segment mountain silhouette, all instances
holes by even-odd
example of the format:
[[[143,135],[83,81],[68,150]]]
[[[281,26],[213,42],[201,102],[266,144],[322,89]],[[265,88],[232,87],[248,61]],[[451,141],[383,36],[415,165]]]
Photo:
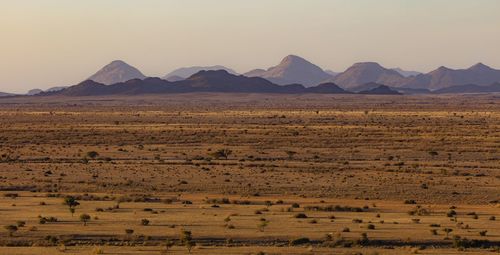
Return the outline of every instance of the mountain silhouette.
[[[396,71],[397,72],[403,76],[406,77],[416,76],[420,74],[422,74],[422,73],[415,71],[407,71],[400,68],[393,68],[392,70]]]
[[[201,71],[211,71],[224,70],[232,74],[236,74],[238,73],[229,68],[220,65],[216,65],[214,66],[196,66],[179,68],[169,73],[163,77],[163,79],[171,81],[179,80],[178,76],[179,77],[183,79],[185,79]]]
[[[496,93],[500,92],[500,83],[496,83],[488,86],[484,86],[474,85],[473,84],[454,86],[445,88],[434,91],[434,93],[439,94],[454,94],[461,93],[459,94],[472,93]]]
[[[87,96],[126,95],[160,94],[167,93],[211,92],[224,93],[228,92],[233,93],[281,93],[285,94],[304,93],[343,94],[350,93],[331,83],[327,84],[322,84],[315,87],[306,88],[298,84],[283,85],[285,86],[275,84],[263,78],[257,77],[248,77],[241,75],[233,75],[224,70],[217,71],[201,71],[184,80],[171,82],[158,78],[135,79],[124,82],[108,85],[89,80],[83,82],[59,91],[49,92],[43,92],[38,95]]]
[[[332,79],[333,82],[344,88],[349,90],[353,88],[373,82],[391,86],[397,87],[405,81],[405,77],[396,71],[382,67],[380,64],[373,62],[364,62],[362,63],[357,63],[350,67],[345,71],[339,74]]]
[[[120,60],[116,60],[105,66],[89,78],[87,79],[93,81],[107,85],[116,84],[114,83],[124,82],[133,79],[143,79],[147,77],[144,75],[137,69]]]
[[[403,94],[399,92],[395,90],[394,90],[389,87],[385,85],[380,85],[376,87],[371,89],[359,92],[359,94],[379,95],[401,95]]]
[[[260,69],[253,70],[244,74],[245,76],[252,77],[259,77],[264,78],[278,85],[297,84],[301,84],[307,87],[315,86],[333,77],[319,67],[304,59],[298,56],[293,55],[289,55],[282,60],[279,64],[266,70]]]
[[[437,90],[449,87],[472,84],[482,86],[487,86],[500,81],[500,71],[489,67],[481,63],[479,63],[467,69],[459,69],[455,70],[443,66],[429,73],[417,75],[417,76],[408,78],[401,86],[411,88],[423,88],[433,90]]]

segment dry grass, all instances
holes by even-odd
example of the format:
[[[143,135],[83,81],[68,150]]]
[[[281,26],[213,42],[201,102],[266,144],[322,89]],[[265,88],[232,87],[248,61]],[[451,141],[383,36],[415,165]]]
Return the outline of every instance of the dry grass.
[[[11,254],[52,253],[61,242],[65,244],[66,253],[87,254],[97,245],[103,245],[105,254],[157,254],[167,238],[177,243],[181,229],[190,230],[196,243],[195,254],[251,254],[263,251],[269,254],[346,254],[399,254],[404,253],[438,254],[457,253],[452,240],[456,234],[462,239],[487,240],[486,247],[500,244],[500,226],[499,221],[500,177],[500,107],[496,96],[430,97],[288,96],[238,95],[228,98],[218,95],[180,95],[161,97],[98,99],[40,99],[35,103],[14,99],[0,100],[0,190],[0,222],[3,226],[26,222],[12,237],[2,228],[0,253]],[[75,196],[80,203],[73,217],[62,201],[66,195]],[[307,238],[311,241],[299,247],[288,247],[289,240]],[[214,152],[224,148],[232,151],[228,158],[217,158]],[[83,213],[91,215],[91,221],[84,227],[79,217]],[[39,217],[57,217],[57,222],[39,223]],[[335,211],[311,211],[308,207],[333,207]],[[457,217],[446,217],[452,206],[456,207]],[[172,252],[185,253],[186,249],[175,244]],[[359,212],[339,210],[335,206],[356,208]],[[38,246],[34,248],[7,248],[6,245]],[[486,248],[481,250],[469,250],[471,254],[485,252],[495,248]],[[294,218],[296,213],[306,213],[306,219]],[[446,241],[445,227],[453,230]],[[361,240],[362,233],[367,233],[368,243]],[[151,222],[146,226],[140,223],[143,218]],[[124,229],[134,229],[134,234],[126,234]],[[340,248],[352,242],[353,248]],[[426,247],[417,251],[414,247]]]

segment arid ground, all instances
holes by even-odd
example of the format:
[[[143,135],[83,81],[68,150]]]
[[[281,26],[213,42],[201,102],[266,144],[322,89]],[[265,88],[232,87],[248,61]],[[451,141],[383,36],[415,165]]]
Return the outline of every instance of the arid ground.
[[[362,96],[230,94],[179,94],[181,95],[101,98],[20,97],[0,100],[0,254],[370,254],[498,254],[500,243],[500,95],[436,96]]]

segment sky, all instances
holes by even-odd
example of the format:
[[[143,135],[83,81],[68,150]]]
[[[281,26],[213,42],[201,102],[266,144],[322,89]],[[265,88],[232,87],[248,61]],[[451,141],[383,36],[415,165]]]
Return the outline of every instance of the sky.
[[[90,76],[103,66],[114,60],[120,59],[138,68],[147,76],[162,76],[179,67],[198,65],[224,65],[242,73],[257,68],[267,68],[277,64],[286,55],[295,54],[305,58],[325,69],[343,71],[355,62],[374,61],[386,66],[427,72],[444,65],[453,68],[466,68],[480,61],[500,70],[500,0],[91,0],[79,1],[57,0],[0,0],[0,91],[21,93],[31,89],[76,84]]]

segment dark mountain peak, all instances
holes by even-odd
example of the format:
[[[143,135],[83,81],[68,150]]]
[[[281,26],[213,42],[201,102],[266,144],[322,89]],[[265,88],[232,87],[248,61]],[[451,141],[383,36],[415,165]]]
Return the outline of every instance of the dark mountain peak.
[[[143,79],[147,77],[140,72],[137,68],[133,67],[121,60],[115,60],[110,63],[102,68],[88,79],[104,84],[109,85],[130,80],[131,79]]]
[[[228,71],[224,70],[202,70],[194,74],[187,78],[188,79],[190,80],[195,79],[209,77],[216,77],[233,76],[233,77],[237,75],[230,74]]]
[[[232,74],[237,74],[237,72],[232,69],[226,67],[221,65],[216,65],[212,66],[197,66],[185,67],[179,68],[169,73],[163,77],[163,79],[170,80],[180,80],[185,79],[201,71],[225,70]]]
[[[367,90],[359,92],[359,94],[376,95],[402,95],[400,92],[396,91],[385,85],[379,84],[375,84],[378,85],[378,86],[372,89]],[[372,85],[374,85],[373,83]]]
[[[97,82],[93,80],[88,79],[88,80],[83,81],[77,84],[76,86],[91,86],[100,85],[104,85],[104,84]]]
[[[314,93],[337,94],[350,94],[351,92],[345,90],[340,87],[334,83],[330,82],[326,82],[318,85],[314,87],[311,87],[307,88],[307,92]]]

